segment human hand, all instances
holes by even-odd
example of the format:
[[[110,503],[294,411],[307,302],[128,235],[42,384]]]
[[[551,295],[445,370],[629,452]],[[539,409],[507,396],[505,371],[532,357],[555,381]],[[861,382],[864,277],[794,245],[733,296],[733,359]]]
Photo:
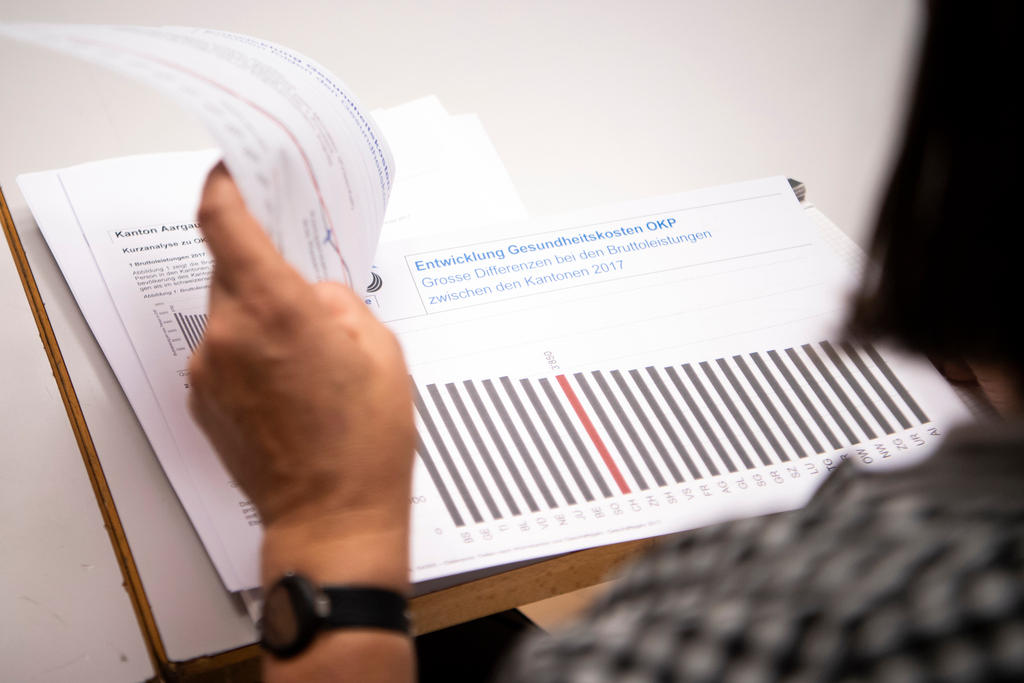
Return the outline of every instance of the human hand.
[[[942,358],[930,357],[931,362],[947,380],[954,384],[966,387],[976,387],[988,401],[995,412],[1005,418],[1018,417],[1024,412],[1024,406],[1018,384],[1014,379],[1014,373],[1001,365],[987,362],[971,361],[960,358]]]
[[[207,178],[198,218],[215,262],[210,291],[209,317],[204,338],[190,362],[192,412],[227,467],[261,513],[265,527],[264,576],[269,582],[286,569],[302,570],[319,580],[368,580],[402,586],[406,583],[409,503],[414,433],[409,379],[398,343],[351,289],[335,283],[309,284],[283,259],[245,204],[227,170],[219,164]],[[337,567],[339,554],[350,556],[345,567]]]

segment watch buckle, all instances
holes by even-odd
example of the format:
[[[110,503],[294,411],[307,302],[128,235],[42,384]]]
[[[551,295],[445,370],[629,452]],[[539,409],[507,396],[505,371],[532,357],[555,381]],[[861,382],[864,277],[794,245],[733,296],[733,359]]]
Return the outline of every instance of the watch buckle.
[[[321,619],[325,619],[330,615],[331,609],[331,602],[329,597],[321,591],[316,594],[313,605],[316,616]]]

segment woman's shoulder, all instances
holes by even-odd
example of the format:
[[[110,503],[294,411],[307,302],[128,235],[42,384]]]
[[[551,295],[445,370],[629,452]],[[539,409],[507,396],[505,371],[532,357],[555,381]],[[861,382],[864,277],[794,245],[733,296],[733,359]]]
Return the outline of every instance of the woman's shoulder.
[[[1010,670],[1024,674],[1024,660],[1010,644],[1024,645],[1024,591],[1019,580],[1024,571],[1024,467],[1024,429],[1011,434],[992,429],[958,431],[927,461],[901,471],[883,472],[842,465],[801,510],[712,526],[674,536],[629,568],[612,589],[575,628],[531,646],[527,670],[555,674],[551,680],[572,680],[570,672],[606,670],[608,681],[643,672],[659,672],[674,680],[687,680],[698,661],[708,680],[729,678],[740,665],[773,678],[781,663],[815,679],[830,680],[836,672],[858,670],[868,679],[902,668],[927,675],[955,667],[978,667],[991,678]]]

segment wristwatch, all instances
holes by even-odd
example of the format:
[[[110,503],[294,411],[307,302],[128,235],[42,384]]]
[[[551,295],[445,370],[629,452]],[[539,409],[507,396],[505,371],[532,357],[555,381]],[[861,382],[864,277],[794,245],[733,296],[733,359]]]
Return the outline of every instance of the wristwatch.
[[[406,598],[395,591],[376,587],[356,585],[318,586],[301,574],[289,572],[274,583],[265,595],[262,618],[259,625],[261,632],[261,646],[277,658],[286,659],[302,653],[313,641],[319,632],[341,628],[371,628],[397,631],[408,636],[411,631]]]

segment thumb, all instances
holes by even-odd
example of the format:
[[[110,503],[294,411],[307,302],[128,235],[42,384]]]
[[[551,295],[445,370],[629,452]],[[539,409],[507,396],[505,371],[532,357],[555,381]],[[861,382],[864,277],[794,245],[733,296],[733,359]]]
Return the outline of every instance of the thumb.
[[[203,191],[198,213],[198,221],[208,247],[215,261],[214,280],[232,290],[252,282],[262,281],[285,263],[267,233],[247,208],[239,190],[224,164],[220,162],[209,173]]]

